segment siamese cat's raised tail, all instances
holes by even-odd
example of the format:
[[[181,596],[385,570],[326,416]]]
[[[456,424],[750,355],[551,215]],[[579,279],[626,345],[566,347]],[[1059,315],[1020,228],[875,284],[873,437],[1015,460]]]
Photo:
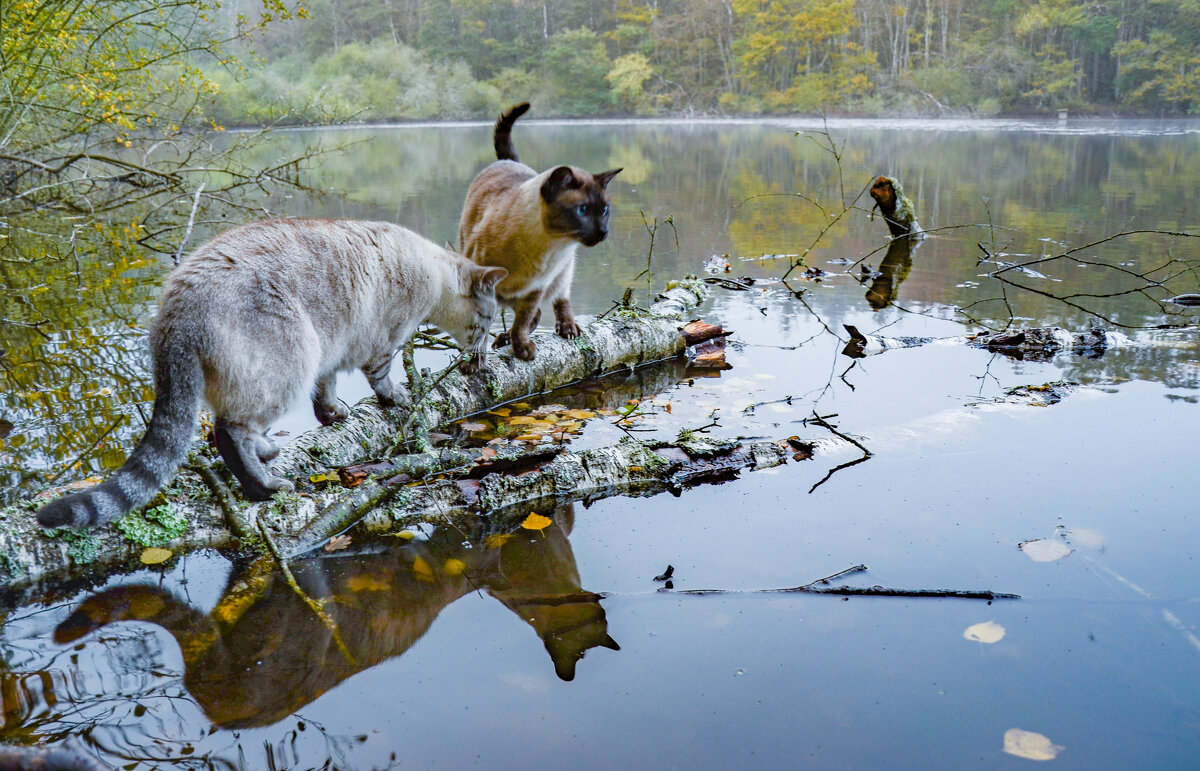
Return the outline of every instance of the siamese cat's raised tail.
[[[511,138],[511,131],[516,120],[526,113],[531,107],[530,103],[524,102],[513,107],[508,111],[501,114],[494,128],[493,141],[496,154],[498,160],[520,161]]]
[[[485,363],[488,328],[497,307],[495,287],[507,274],[506,269],[480,266],[401,227],[389,223],[342,220],[290,219],[254,223],[226,232],[197,249],[172,272],[165,283],[150,339],[157,394],[150,426],[126,463],[101,485],[51,501],[36,514],[42,526],[90,526],[110,521],[151,500],[187,456],[202,399],[213,407],[215,445],[249,499],[265,500],[276,492],[295,489],[289,480],[271,474],[265,465],[279,450],[266,434],[272,422],[300,397],[309,395],[317,420],[326,425],[346,419],[348,413],[335,394],[337,373],[361,368],[382,406],[391,406],[406,399],[389,377],[394,353],[427,319],[452,335],[464,349],[463,372],[474,373]]]

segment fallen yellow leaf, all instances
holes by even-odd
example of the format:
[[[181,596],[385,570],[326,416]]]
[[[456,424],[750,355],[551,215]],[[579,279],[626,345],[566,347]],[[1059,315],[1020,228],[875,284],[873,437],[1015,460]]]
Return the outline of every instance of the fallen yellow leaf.
[[[505,407],[488,410],[488,414],[495,415],[501,417],[507,417],[512,414],[510,409]]]
[[[456,558],[451,558],[446,560],[443,566],[443,573],[448,576],[457,576],[462,574],[465,570],[465,562]]]
[[[399,532],[394,534],[396,537],[406,541],[414,539],[416,535],[413,531],[407,530],[403,530]]]
[[[336,535],[329,538],[328,542],[324,545],[324,551],[332,553],[333,552],[343,550],[349,547],[352,541],[351,536],[347,535]]]
[[[485,543],[486,547],[490,549],[495,549],[499,548],[508,541],[514,537],[515,534],[507,533],[505,534],[495,534],[487,536]]]
[[[549,518],[534,512],[531,512],[522,523],[521,527],[529,530],[542,531],[552,524],[552,520]]]
[[[505,421],[510,425],[526,425],[537,424],[543,422],[534,417],[528,416],[516,416]]]
[[[515,437],[516,440],[521,441],[540,441],[544,435],[537,433],[526,433]]]
[[[413,562],[412,569],[416,578],[421,581],[431,583],[435,581],[432,569],[428,563],[422,557],[416,557]]]
[[[173,556],[173,552],[167,549],[156,547],[149,547],[142,552],[139,559],[143,564],[150,565],[162,564]]]
[[[349,590],[353,592],[370,591],[387,591],[391,586],[385,581],[369,574],[351,576],[347,580],[346,585]]]
[[[575,419],[586,419],[595,417],[597,413],[584,409],[570,409],[563,412],[565,416]]]

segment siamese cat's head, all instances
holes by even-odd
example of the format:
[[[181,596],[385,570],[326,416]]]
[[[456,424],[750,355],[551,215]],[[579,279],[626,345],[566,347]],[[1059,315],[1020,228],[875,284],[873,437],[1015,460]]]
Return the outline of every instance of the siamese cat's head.
[[[543,202],[543,218],[547,232],[572,238],[590,247],[604,240],[607,236],[610,205],[605,186],[623,169],[618,168],[593,175],[580,169],[568,166],[559,166],[552,170],[541,186],[541,195]]]
[[[484,365],[489,342],[489,329],[498,308],[495,287],[509,274],[506,268],[479,266],[467,264],[465,304],[461,312],[446,315],[439,325],[458,342],[466,356],[460,366],[460,370],[466,374],[475,374]]]

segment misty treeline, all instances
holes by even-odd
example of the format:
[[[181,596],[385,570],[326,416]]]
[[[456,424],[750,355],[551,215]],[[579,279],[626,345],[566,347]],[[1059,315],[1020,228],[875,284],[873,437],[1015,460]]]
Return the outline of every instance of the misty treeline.
[[[222,123],[258,123],[279,119],[315,122],[351,115],[366,120],[483,117],[514,101],[532,99],[541,115],[776,113],[974,115],[1055,113],[1059,110],[1154,114],[1200,112],[1200,1],[1180,0],[640,0],[304,0],[304,18],[275,25],[244,51],[245,72],[206,67],[205,73],[221,87],[210,117]],[[261,0],[225,0],[221,16],[227,22],[252,14]]]

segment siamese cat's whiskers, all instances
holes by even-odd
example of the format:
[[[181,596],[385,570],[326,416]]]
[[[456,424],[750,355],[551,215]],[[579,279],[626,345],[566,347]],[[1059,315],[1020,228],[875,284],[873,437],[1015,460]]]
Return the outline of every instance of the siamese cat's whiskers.
[[[221,455],[249,498],[259,500],[294,489],[290,481],[270,474],[264,464],[279,452],[265,432],[294,399],[307,391],[319,422],[328,424],[344,420],[348,412],[336,395],[336,375],[342,371],[361,369],[383,407],[405,400],[389,376],[394,353],[426,319],[447,331],[472,354],[460,365],[469,374],[484,365],[486,332],[496,308],[495,287],[507,274],[503,268],[482,267],[399,226],[379,222],[297,219],[269,221],[242,226],[216,237],[189,256],[167,278],[151,334],[156,393],[154,412],[146,433],[122,468],[98,487],[51,501],[37,513],[43,526],[88,526],[109,521],[147,502],[174,473],[188,451],[201,400],[207,400],[216,416],[214,438]]]
[[[509,275],[497,288],[497,301],[516,311],[511,329],[496,340],[496,347],[511,341],[516,357],[530,361],[537,350],[529,336],[540,319],[539,303],[550,300],[554,311],[556,333],[568,339],[578,336],[581,330],[575,320],[569,299],[578,245],[593,246],[606,239],[611,206],[605,189],[621,168],[594,175],[572,166],[560,166],[539,174],[519,161],[510,137],[512,126],[530,107],[525,102],[502,114],[495,125],[493,141],[498,160],[483,170],[472,182],[460,220],[459,235],[462,253],[479,264],[505,267]]]

